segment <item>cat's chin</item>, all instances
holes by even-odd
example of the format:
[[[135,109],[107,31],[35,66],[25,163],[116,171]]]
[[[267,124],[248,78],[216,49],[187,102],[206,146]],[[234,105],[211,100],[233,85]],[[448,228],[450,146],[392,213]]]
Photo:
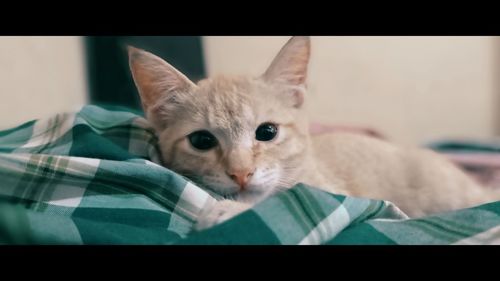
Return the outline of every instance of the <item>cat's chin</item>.
[[[215,188],[209,184],[205,184],[204,186],[214,192],[221,196],[225,199],[253,204],[261,201],[271,195],[283,189],[284,188],[273,187],[268,185],[262,186],[252,185],[245,189],[241,191],[237,186],[231,187],[226,187],[221,190],[220,186]]]
[[[248,203],[253,203],[253,204],[257,203],[274,194],[280,191],[280,189],[276,188],[266,188],[265,190],[261,189],[248,189],[243,191],[237,192],[234,196],[234,200],[241,202]]]
[[[264,199],[272,193],[273,192],[266,192],[261,190],[255,189],[245,189],[247,190],[239,191],[240,190],[231,192],[226,190],[225,192],[216,192],[220,195],[225,199],[241,202],[250,203],[256,203]]]
[[[238,193],[234,195],[234,199],[239,202],[250,203],[256,203],[260,201],[261,201],[268,196],[268,194],[264,192],[247,190],[247,191],[238,192]]]

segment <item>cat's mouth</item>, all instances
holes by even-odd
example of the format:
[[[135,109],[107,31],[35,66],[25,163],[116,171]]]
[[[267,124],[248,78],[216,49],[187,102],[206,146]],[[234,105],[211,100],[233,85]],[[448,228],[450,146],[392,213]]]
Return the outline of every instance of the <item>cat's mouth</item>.
[[[258,187],[248,188],[241,190],[240,191],[239,187],[224,188],[222,192],[220,186],[217,188],[212,187],[209,185],[203,185],[207,188],[214,192],[220,196],[224,199],[236,201],[254,203],[258,201],[263,198],[270,193],[267,192]]]
[[[204,189],[208,192],[217,197],[221,197],[228,200],[253,202],[258,201],[262,198],[275,192],[279,190],[279,188],[268,182],[268,183],[264,185],[250,184],[243,189],[236,185],[225,185],[219,182],[214,182],[208,181],[200,176],[184,175],[191,180],[196,184]]]
[[[229,199],[238,200],[238,198],[244,197],[257,196],[261,195],[264,193],[262,191],[253,189],[243,189],[245,190],[232,191],[224,193],[226,194],[221,194],[225,199]]]
[[[224,199],[235,200],[240,197],[242,193],[247,194],[246,196],[253,194],[257,194],[260,192],[257,190],[251,190],[247,189],[242,191],[236,186],[225,186],[218,183],[213,183],[202,180],[201,177],[189,177],[192,181],[210,193],[214,193],[219,196],[223,197]]]

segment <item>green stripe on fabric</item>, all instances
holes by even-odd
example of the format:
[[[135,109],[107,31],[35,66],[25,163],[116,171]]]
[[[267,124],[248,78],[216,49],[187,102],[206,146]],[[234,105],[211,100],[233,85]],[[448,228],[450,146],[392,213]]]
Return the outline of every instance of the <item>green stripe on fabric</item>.
[[[145,195],[161,205],[168,210],[173,211],[186,184],[185,180],[174,173],[164,168],[130,162],[116,161],[108,161],[102,160],[100,165],[92,182],[87,189],[100,193],[110,192],[129,193],[137,193]]]
[[[34,243],[34,234],[31,230],[29,221],[26,212],[25,208],[18,204],[14,204],[8,200],[0,198],[0,244],[30,244]]]
[[[6,153],[7,152],[11,152],[28,142],[33,132],[33,127],[36,121],[34,120],[25,123],[17,127],[11,129],[0,131],[0,152]]]
[[[397,243],[373,227],[369,224],[365,223],[361,223],[347,228],[341,232],[335,237],[324,244],[328,245],[397,245]]]
[[[170,221],[170,216],[166,212],[162,212],[150,210],[132,209],[84,208],[79,208],[73,213],[72,218],[80,233],[85,244],[170,244],[182,237],[178,234],[167,229]]]
[[[30,227],[34,230],[36,230],[36,234],[34,244],[41,244],[58,245],[62,244],[79,245],[83,244],[82,236],[80,234],[73,220],[69,216],[61,215],[40,213],[28,210],[28,215]]]
[[[135,158],[136,157],[128,153],[128,151],[116,144],[116,143],[105,137],[97,134],[88,127],[80,124],[75,126],[73,129],[73,142],[69,155],[79,157],[95,158],[109,160],[123,161],[124,160]]]
[[[277,235],[261,217],[252,211],[247,211],[230,220],[203,231],[190,233],[190,235],[186,238],[178,241],[174,244],[183,245],[279,245],[283,243]]]

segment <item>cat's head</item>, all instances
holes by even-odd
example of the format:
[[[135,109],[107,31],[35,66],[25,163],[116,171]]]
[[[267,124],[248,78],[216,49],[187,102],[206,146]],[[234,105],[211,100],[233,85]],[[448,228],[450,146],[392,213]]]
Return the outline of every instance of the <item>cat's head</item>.
[[[281,50],[264,73],[260,77],[238,76],[224,76],[208,78],[195,84],[172,66],[157,56],[139,49],[129,47],[130,66],[134,80],[140,94],[144,111],[159,137],[159,144],[165,166],[222,195],[245,201],[251,201],[264,196],[274,191],[294,185],[303,166],[309,144],[307,120],[304,115],[303,106],[307,69],[310,53],[310,39],[306,37],[292,37]]]

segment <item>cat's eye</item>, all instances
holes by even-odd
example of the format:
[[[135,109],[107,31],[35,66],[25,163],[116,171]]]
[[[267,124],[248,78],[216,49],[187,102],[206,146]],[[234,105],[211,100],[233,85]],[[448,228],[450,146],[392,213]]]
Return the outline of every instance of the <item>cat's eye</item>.
[[[270,141],[274,139],[278,132],[278,126],[272,123],[263,123],[257,128],[256,133],[256,139],[260,141]]]
[[[218,144],[217,140],[210,132],[206,131],[198,131],[191,133],[188,137],[190,144],[195,148],[199,150],[208,150],[213,148]]]

